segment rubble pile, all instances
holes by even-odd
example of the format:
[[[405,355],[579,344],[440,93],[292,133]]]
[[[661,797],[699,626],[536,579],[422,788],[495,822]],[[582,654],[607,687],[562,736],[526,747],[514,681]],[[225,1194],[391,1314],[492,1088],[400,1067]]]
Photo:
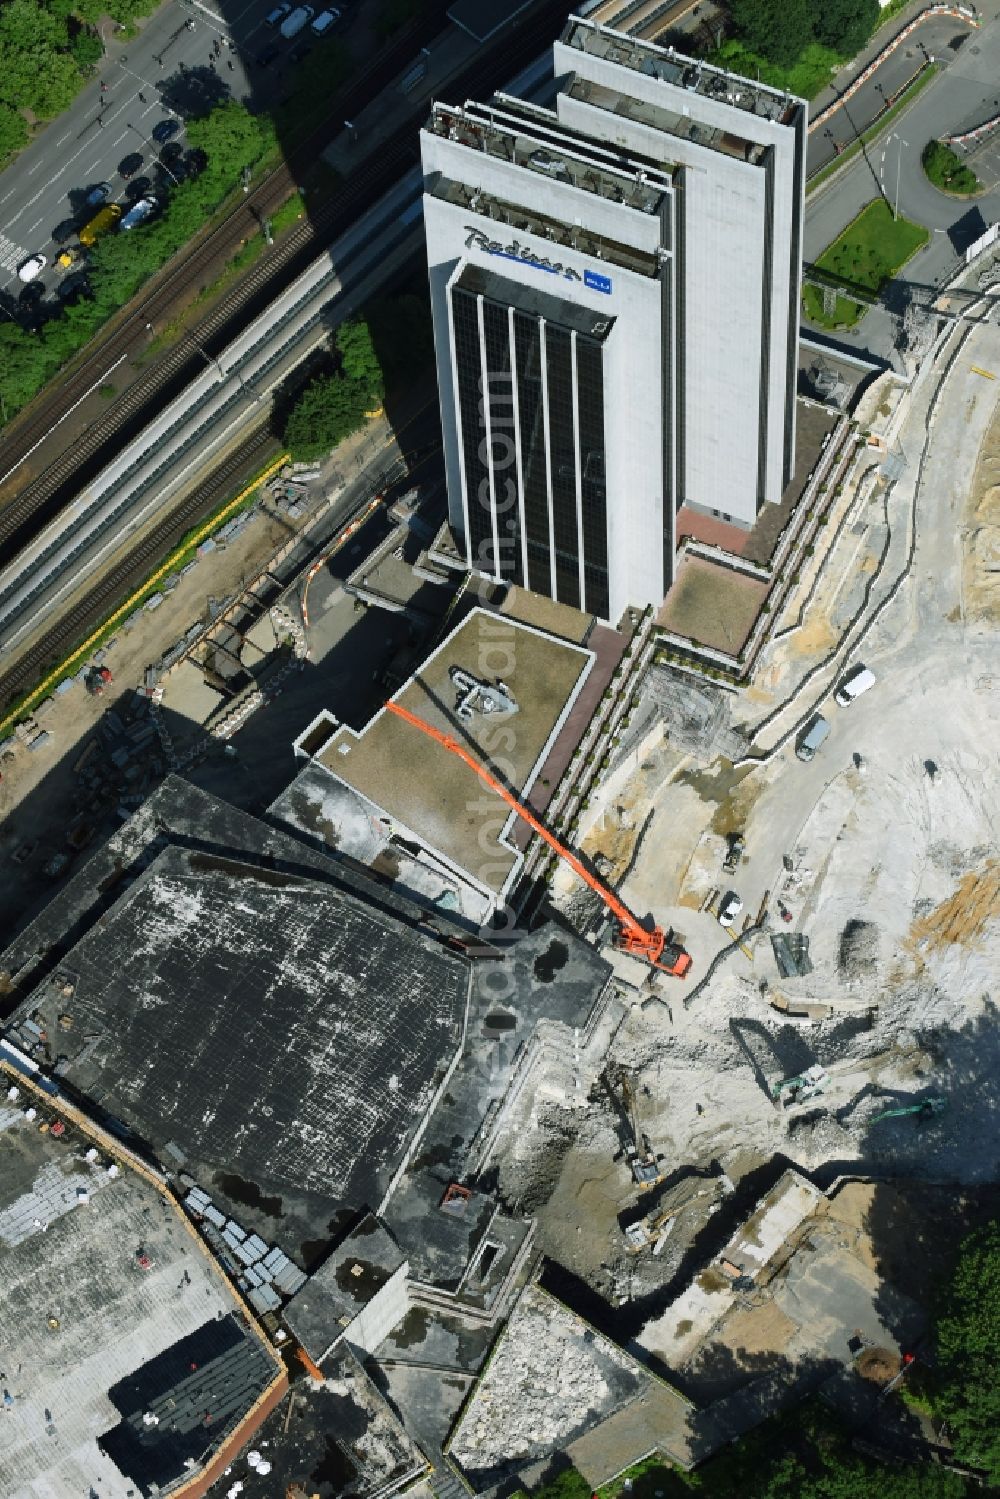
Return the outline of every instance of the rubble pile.
[[[451,1456],[467,1471],[475,1472],[513,1462],[547,1457],[568,1432],[584,1428],[591,1419],[608,1412],[636,1391],[636,1379],[627,1357],[536,1287],[529,1287],[518,1304],[451,1445]]]

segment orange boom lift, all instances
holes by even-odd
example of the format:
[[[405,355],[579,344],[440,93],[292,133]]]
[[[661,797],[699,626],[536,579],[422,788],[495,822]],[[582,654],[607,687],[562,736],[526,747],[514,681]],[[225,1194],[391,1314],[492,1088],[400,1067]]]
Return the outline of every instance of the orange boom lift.
[[[553,834],[455,739],[435,728],[397,702],[387,701],[386,709],[424,733],[462,760],[488,787],[502,798],[580,877],[601,899],[618,921],[617,946],[623,951],[646,961],[655,968],[681,978],[686,976],[692,965],[692,958],[682,947],[669,941],[663,929],[655,926],[650,929],[643,926],[618,897],[592,874],[575,854],[561,843]]]

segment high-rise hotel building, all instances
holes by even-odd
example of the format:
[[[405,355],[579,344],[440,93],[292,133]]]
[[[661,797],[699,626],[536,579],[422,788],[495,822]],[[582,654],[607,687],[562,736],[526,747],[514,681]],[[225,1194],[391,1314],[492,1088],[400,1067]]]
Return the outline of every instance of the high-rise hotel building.
[[[677,513],[683,505],[749,529],[764,504],[779,500],[793,468],[806,122],[804,101],[577,18],[554,46],[556,101],[552,109],[500,94],[488,104],[436,105],[421,137],[425,218],[451,525],[471,567],[615,621],[627,605],[659,604],[672,582]]]

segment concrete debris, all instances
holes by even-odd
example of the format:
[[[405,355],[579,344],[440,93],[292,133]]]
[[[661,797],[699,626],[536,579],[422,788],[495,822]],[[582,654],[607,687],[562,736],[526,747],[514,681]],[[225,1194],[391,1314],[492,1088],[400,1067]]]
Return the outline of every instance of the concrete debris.
[[[555,1301],[533,1286],[524,1293],[493,1356],[451,1446],[451,1455],[465,1470],[475,1472],[536,1457],[547,1457],[555,1446],[564,1444],[567,1435],[634,1394],[637,1382],[630,1358],[605,1339],[598,1337]]]
[[[847,979],[874,978],[876,971],[879,952],[879,934],[876,924],[852,917],[843,929],[840,942],[839,965],[840,972]]]

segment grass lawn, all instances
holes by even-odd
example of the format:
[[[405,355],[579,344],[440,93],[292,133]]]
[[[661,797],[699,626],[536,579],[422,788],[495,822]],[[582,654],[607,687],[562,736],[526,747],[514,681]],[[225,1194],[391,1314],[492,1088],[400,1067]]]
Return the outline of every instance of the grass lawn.
[[[954,151],[940,140],[933,140],[926,145],[920,158],[925,174],[930,182],[942,192],[958,195],[972,195],[980,190],[981,184],[975,175]]]
[[[802,299],[804,315],[812,325],[831,330],[853,326],[863,315],[867,309],[865,305],[840,295],[836,296],[833,313],[829,315],[825,313],[823,293],[820,288],[807,284],[803,289]]]
[[[807,99],[814,97],[830,82],[832,70],[843,61],[837,53],[816,43],[810,43],[797,61],[788,68],[778,67],[753,52],[737,39],[730,39],[706,59],[712,64],[792,93]]]
[[[930,232],[924,227],[902,218],[894,220],[891,211],[881,197],[869,204],[822,254],[816,263],[818,267],[872,292],[878,292],[882,285],[926,243]]]

